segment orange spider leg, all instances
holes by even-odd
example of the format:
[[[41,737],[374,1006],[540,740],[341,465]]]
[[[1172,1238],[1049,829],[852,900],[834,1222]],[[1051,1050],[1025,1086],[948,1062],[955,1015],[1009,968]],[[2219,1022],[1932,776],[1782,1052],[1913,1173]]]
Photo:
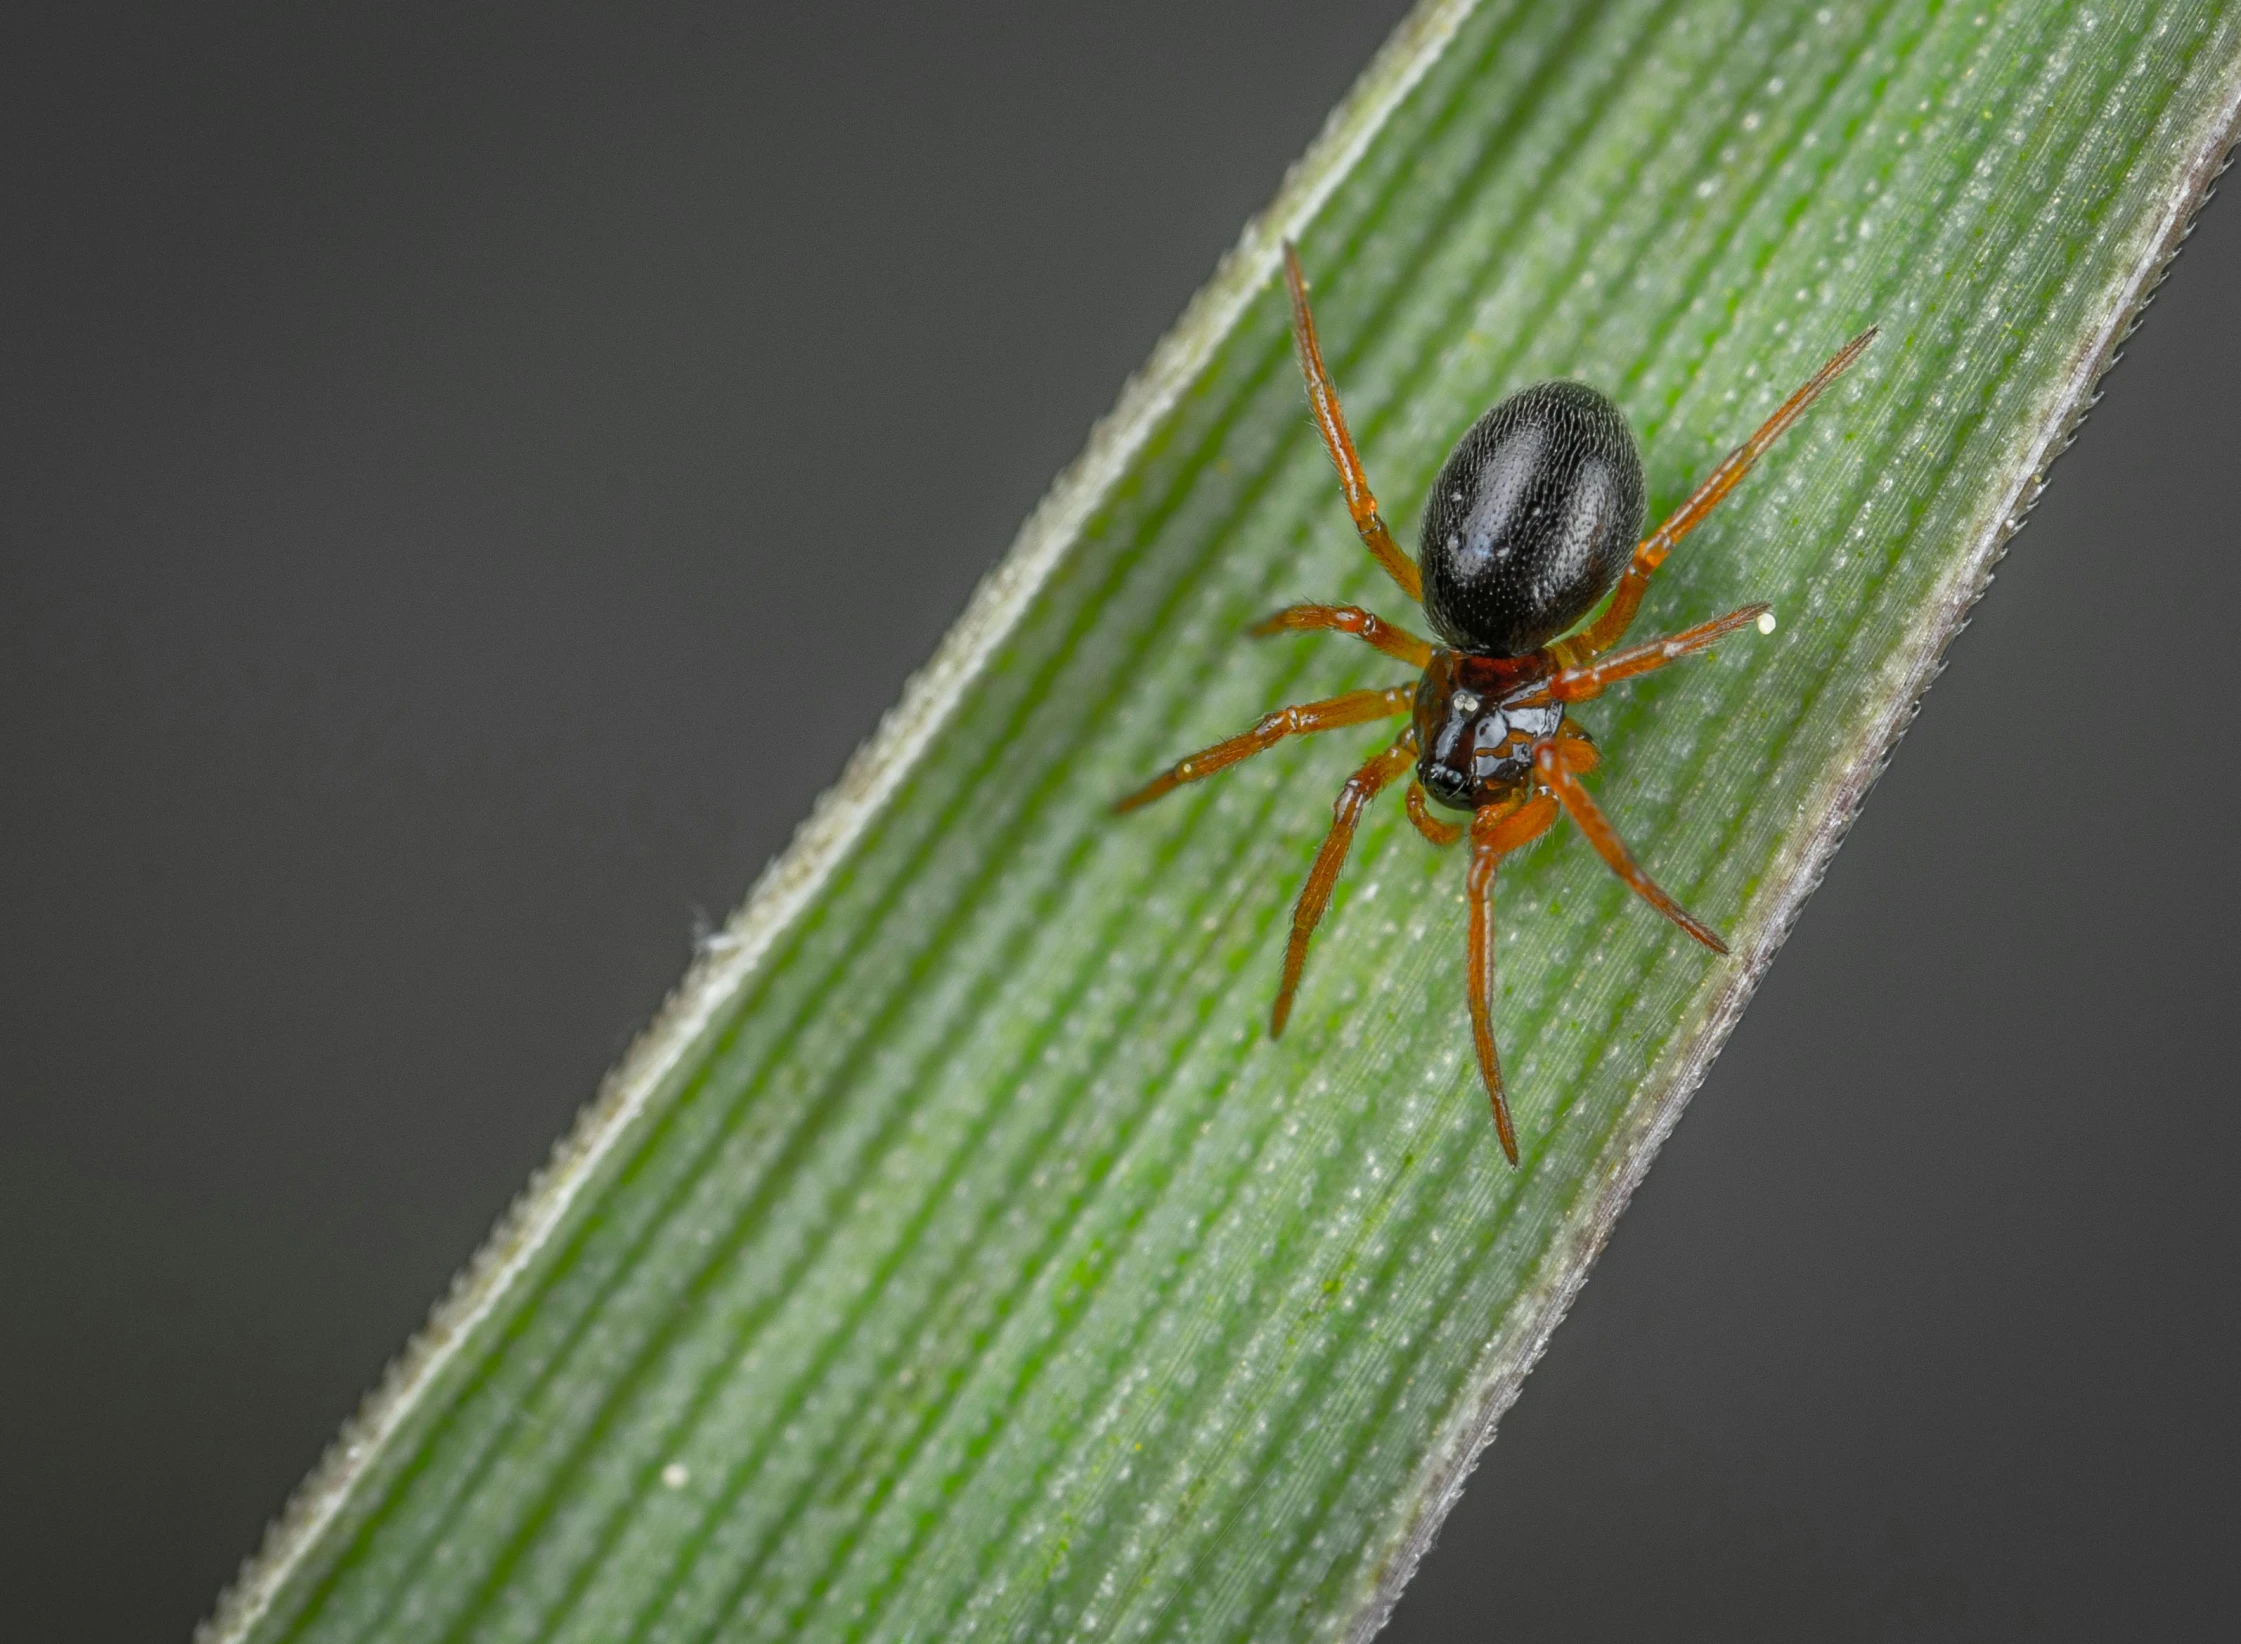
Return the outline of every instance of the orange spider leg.
[[[1507,1105],[1493,1027],[1495,996],[1495,934],[1493,922],[1493,890],[1500,858],[1538,837],[1552,825],[1560,811],[1556,800],[1544,792],[1526,800],[1490,805],[1475,812],[1471,821],[1472,852],[1468,876],[1469,930],[1467,980],[1474,1042],[1483,1083],[1489,1095],[1498,1136],[1507,1159],[1514,1167],[1519,1157],[1514,1127]]]
[[[1355,635],[1380,651],[1420,670],[1429,665],[1433,649],[1429,642],[1358,607],[1305,604],[1285,608],[1256,625],[1249,632],[1258,637],[1284,632],[1335,631]]]
[[[1818,396],[1858,359],[1876,336],[1878,328],[1871,326],[1841,349],[1743,444],[1734,449],[1681,507],[1640,543],[1605,612],[1587,629],[1564,644],[1567,651],[1585,658],[1606,652],[1621,639],[1635,617],[1651,576],[1678,542],[1731,491],[1763,453],[1803,414]]]
[[[1413,728],[1358,769],[1343,786],[1333,809],[1334,819],[1296,903],[1280,988],[1271,1012],[1270,1036],[1282,1036],[1314,930],[1327,908],[1362,813],[1376,794],[1415,763],[1417,750]]]
[[[1536,780],[1553,794],[1607,866],[1648,903],[1705,946],[1722,955],[1729,951],[1722,939],[1675,902],[1640,867],[1578,777],[1577,770],[1593,767],[1593,750],[1583,741],[1543,741],[1534,748]]]
[[[1560,755],[1566,769],[1576,776],[1588,774],[1600,765],[1600,750],[1583,727],[1568,718],[1559,724],[1556,734],[1559,744]]]
[[[1701,652],[1728,635],[1765,617],[1771,607],[1757,604],[1661,639],[1648,641],[1611,653],[1593,664],[1563,669],[1506,705],[1529,707],[1589,700],[1613,684],[1659,669],[1681,658]]]
[[[1462,836],[1465,828],[1433,817],[1428,810],[1426,793],[1420,781],[1412,781],[1407,793],[1407,813],[1411,822],[1425,839],[1436,847],[1444,848],[1455,844]]]
[[[1295,342],[1314,420],[1339,475],[1348,510],[1362,541],[1383,568],[1412,600],[1422,599],[1419,568],[1398,548],[1381,516],[1343,414],[1336,389],[1324,365],[1307,296],[1307,284],[1293,243],[1286,241],[1283,252]]]
[[[1117,801],[1112,808],[1117,813],[1131,811],[1165,795],[1181,784],[1196,781],[1271,748],[1287,736],[1344,727],[1411,712],[1416,689],[1413,685],[1357,691],[1330,699],[1289,706],[1265,716],[1252,729],[1186,757],[1143,788]]]

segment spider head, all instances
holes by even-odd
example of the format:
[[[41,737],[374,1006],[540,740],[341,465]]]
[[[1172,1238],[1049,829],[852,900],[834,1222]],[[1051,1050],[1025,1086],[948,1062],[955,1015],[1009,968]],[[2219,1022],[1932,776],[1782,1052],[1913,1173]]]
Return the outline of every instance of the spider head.
[[[1565,714],[1561,705],[1521,707],[1503,705],[1532,674],[1531,659],[1489,658],[1448,651],[1437,651],[1418,688],[1414,712],[1419,753],[1418,778],[1431,798],[1450,809],[1472,811],[1513,794],[1531,782],[1533,744],[1555,733]]]

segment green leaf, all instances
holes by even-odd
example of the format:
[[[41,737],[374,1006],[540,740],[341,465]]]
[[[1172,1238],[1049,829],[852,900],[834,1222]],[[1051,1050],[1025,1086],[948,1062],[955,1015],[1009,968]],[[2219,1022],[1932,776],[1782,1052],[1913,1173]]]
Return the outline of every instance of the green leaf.
[[[1428,4],[1400,32],[1033,519],[941,652],[743,908],[303,1491],[208,1627],[212,1639],[1338,1638],[1375,1629],[1796,913],[2217,170],[2241,94],[2241,17],[2213,4]],[[1871,320],[1882,340],[1659,575],[1641,632],[1771,600],[1782,625],[1591,704],[1602,801],[1662,883],[1730,935],[1737,956],[1714,961],[1634,901],[1566,830],[1522,856],[1501,884],[1500,1021],[1525,1163],[1504,1166],[1472,1063],[1462,988],[1462,864],[1425,848],[1389,800],[1365,826],[1282,1043],[1264,1036],[1290,901],[1367,731],[1292,746],[1121,820],[1106,805],[1159,767],[1286,701],[1399,678],[1397,667],[1340,638],[1245,642],[1247,623],[1298,597],[1402,605],[1355,544],[1303,407],[1272,272],[1281,236],[1299,236],[1331,362],[1391,518],[1412,519],[1445,446],[1492,399],[1538,377],[1574,375],[1611,391],[1645,438],[1653,508],[1667,507],[1826,355]]]

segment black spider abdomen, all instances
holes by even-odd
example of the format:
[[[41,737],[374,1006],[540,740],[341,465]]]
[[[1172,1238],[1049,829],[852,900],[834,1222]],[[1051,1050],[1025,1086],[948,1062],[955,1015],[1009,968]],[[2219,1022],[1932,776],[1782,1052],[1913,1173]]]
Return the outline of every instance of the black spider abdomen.
[[[1619,578],[1636,544],[1646,508],[1640,453],[1631,430],[1613,403],[1587,385],[1557,380],[1528,387],[1493,406],[1459,441],[1443,465],[1426,509],[1419,546],[1424,608],[1434,629],[1455,648],[1488,656],[1522,656],[1544,646],[1586,615]]]

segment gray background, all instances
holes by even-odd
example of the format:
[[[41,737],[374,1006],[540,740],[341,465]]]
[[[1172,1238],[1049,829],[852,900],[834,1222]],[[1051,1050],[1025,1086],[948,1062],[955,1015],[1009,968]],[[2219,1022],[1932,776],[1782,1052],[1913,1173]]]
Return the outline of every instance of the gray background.
[[[940,634],[1037,496],[1404,8],[1400,3],[827,4],[730,8],[15,11],[0,41],[0,1000],[0,1583],[11,1638],[176,1639],[684,965],[695,921],[728,909]],[[1818,897],[1516,1410],[1396,1622],[1395,1639],[2198,1637],[2236,1598],[2234,984],[2237,567],[2227,491],[2241,442],[2241,208],[2214,209]]]

